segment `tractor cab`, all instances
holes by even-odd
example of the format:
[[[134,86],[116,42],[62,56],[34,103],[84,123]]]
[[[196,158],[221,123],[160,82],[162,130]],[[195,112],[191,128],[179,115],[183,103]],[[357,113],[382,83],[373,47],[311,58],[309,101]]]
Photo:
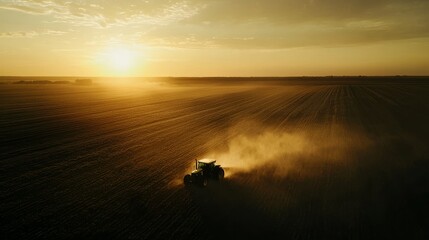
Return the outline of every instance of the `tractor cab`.
[[[212,159],[200,159],[202,160],[197,160],[196,165],[196,169],[209,170],[210,170],[214,169],[216,165],[215,166],[216,160]]]
[[[216,160],[214,159],[202,159],[200,160],[195,160],[195,170],[194,170],[189,174],[185,175],[184,180],[185,185],[189,185],[191,183],[197,183],[202,186],[206,186],[208,182],[208,179],[211,179],[219,181],[223,180],[224,176],[224,172],[223,168],[219,165],[216,165]]]

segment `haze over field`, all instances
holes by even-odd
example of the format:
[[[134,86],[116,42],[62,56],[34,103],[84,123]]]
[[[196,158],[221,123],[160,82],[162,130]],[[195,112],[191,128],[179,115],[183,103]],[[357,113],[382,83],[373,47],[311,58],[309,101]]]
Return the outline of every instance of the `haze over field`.
[[[0,218],[2,239],[21,238],[64,238],[87,237],[154,239],[247,239],[253,237],[312,239],[377,238],[424,239],[428,237],[428,163],[429,82],[427,78],[346,78],[307,79],[167,79],[157,82],[120,86],[101,82],[88,86],[66,85],[0,84],[0,156],[1,161],[0,176]],[[228,173],[222,185],[211,182],[207,188],[184,188],[182,177],[194,167],[194,158],[215,157]]]

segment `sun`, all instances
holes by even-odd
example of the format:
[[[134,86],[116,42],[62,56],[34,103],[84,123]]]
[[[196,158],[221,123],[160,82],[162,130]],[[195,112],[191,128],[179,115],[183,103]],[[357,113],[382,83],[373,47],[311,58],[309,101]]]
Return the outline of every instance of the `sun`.
[[[135,57],[132,51],[126,48],[112,48],[107,51],[106,55],[106,59],[109,65],[109,67],[111,67],[116,70],[122,72],[128,71],[133,67],[134,63]]]
[[[100,75],[106,76],[123,77],[136,76],[137,73],[142,71],[143,66],[146,61],[147,54],[146,53],[146,49],[144,46],[132,44],[112,44],[99,49],[94,55],[93,59],[95,66],[100,73]]]

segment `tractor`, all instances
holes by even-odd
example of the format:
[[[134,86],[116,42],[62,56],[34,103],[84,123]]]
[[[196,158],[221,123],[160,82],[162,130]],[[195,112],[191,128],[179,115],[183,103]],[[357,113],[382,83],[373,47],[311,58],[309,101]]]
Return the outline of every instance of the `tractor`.
[[[202,159],[200,160],[195,160],[195,170],[194,170],[189,174],[185,175],[184,180],[184,184],[187,185],[196,184],[203,187],[207,186],[209,178],[218,181],[222,181],[224,177],[224,172],[223,168],[219,165],[216,165],[216,160],[212,159]]]

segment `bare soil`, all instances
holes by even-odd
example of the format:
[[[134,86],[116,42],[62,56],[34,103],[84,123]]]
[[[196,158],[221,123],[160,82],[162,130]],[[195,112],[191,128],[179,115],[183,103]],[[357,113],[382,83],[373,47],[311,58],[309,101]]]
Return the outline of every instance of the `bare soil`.
[[[111,86],[102,82],[87,86],[67,85],[1,84],[0,92],[0,239],[74,239],[78,238],[159,239],[429,239],[429,78],[362,78],[235,79],[231,78],[193,79],[162,79],[159,84]],[[184,187],[182,177],[194,167],[194,158],[214,157],[227,170],[224,183],[209,182],[208,188]]]

